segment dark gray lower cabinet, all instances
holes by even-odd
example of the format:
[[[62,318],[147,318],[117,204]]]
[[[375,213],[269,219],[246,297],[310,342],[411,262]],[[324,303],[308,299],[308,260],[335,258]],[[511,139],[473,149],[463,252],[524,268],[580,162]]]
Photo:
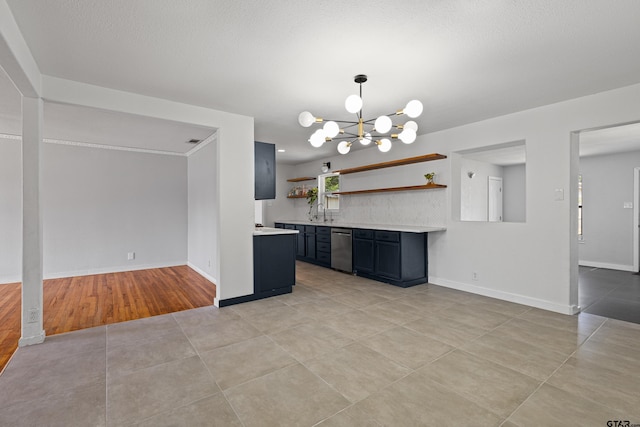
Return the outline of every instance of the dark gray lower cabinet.
[[[274,223],[275,228],[295,229],[299,231],[296,240],[296,257],[300,260],[328,267],[330,266],[331,253],[330,244],[331,235],[330,232],[331,227],[325,226],[305,225],[281,223]]]
[[[324,226],[316,226],[316,256],[315,260],[317,264],[323,266],[330,267],[331,263],[331,228]]]
[[[374,273],[380,276],[398,280],[401,279],[400,244],[396,242],[375,241],[375,258],[374,267],[375,265]]]
[[[353,267],[355,272],[373,273],[374,259],[374,244],[373,239],[365,239],[353,237],[353,245],[352,249],[353,257]]]
[[[297,250],[296,255],[299,257],[305,257],[306,253],[306,241],[305,232],[304,230],[305,226],[301,225],[297,225],[293,227],[300,232],[297,235]]]
[[[264,297],[291,292],[292,287],[295,283],[295,261],[296,257],[295,252],[295,234],[278,234],[274,235],[254,236],[254,295]]]
[[[383,230],[361,229],[354,228],[352,235],[353,272],[360,276],[402,287],[407,287],[428,282],[428,276],[427,233],[415,233]],[[329,267],[331,262],[331,226],[322,226],[296,225],[276,222],[275,227],[281,228],[296,229],[301,232],[297,235],[296,253],[297,259],[319,265]]]
[[[354,271],[357,275],[403,287],[411,286],[427,282],[428,278],[427,249],[427,233],[413,233],[390,231],[356,229],[354,232],[353,245]]]
[[[292,287],[295,283],[295,276],[296,256],[295,252],[296,244],[296,234],[266,234],[253,237],[254,286],[253,294],[222,300],[218,301],[221,307],[247,302],[292,292]]]
[[[305,255],[307,258],[315,260],[316,256],[316,226],[305,226]]]

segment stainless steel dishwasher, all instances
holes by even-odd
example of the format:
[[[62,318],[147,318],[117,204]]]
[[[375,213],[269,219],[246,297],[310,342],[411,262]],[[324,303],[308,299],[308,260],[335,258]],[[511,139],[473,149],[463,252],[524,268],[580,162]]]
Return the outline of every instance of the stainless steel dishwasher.
[[[352,229],[336,228],[331,228],[331,267],[335,269],[347,272],[352,273]]]

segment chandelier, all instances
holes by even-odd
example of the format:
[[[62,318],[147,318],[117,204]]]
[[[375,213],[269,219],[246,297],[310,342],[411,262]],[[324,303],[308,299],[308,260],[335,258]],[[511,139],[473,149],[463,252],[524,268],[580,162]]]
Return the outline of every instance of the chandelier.
[[[345,102],[345,108],[350,113],[355,113],[358,121],[330,120],[326,121],[322,118],[316,117],[307,111],[301,113],[298,118],[299,124],[304,127],[309,127],[316,123],[324,123],[322,127],[316,130],[308,140],[313,147],[320,148],[325,142],[338,141],[337,149],[340,154],[347,154],[353,145],[356,141],[365,146],[374,142],[381,152],[388,152],[392,147],[391,139],[398,139],[406,144],[411,144],[416,140],[418,126],[415,121],[410,120],[403,124],[394,125],[391,117],[395,116],[406,115],[410,118],[416,118],[423,112],[423,104],[418,100],[409,101],[404,108],[388,115],[382,115],[377,118],[364,120],[362,110],[363,103],[362,96],[362,84],[367,81],[367,76],[361,74],[354,77],[354,82],[359,84],[359,95],[350,95]],[[392,129],[397,130],[399,133],[390,133]]]

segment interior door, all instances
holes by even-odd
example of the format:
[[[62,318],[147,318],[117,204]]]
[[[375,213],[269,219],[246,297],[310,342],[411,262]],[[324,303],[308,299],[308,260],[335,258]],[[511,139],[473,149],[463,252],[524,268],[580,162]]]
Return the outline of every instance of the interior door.
[[[496,177],[488,176],[488,222],[503,222],[503,206],[502,177]]]

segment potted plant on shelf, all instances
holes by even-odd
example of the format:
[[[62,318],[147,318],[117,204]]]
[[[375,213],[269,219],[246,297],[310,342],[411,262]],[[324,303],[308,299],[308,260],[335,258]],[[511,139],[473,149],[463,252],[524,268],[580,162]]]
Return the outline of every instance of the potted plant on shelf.
[[[434,184],[434,182],[435,172],[431,172],[424,175],[427,180],[427,184]]]
[[[317,201],[318,193],[318,189],[317,187],[313,187],[307,191],[306,198],[307,198],[307,202],[309,205],[309,217],[312,218],[312,212],[314,203]]]

